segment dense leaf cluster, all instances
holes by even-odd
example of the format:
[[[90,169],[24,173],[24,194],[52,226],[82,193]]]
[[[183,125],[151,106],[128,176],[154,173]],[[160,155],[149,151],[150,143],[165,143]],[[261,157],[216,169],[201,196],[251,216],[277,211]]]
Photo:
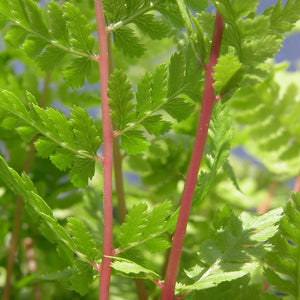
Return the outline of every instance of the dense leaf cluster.
[[[290,295],[296,299],[299,297],[299,288],[298,284],[299,272],[299,231],[298,226],[300,219],[300,215],[299,211],[300,207],[300,200],[299,193],[293,195],[291,200],[286,205],[284,209],[285,211],[285,216],[281,220],[279,226],[279,230],[274,237],[269,240],[273,245],[273,251],[266,256],[267,263],[270,267],[265,269],[266,280],[280,292]]]
[[[74,88],[84,85],[85,77],[90,71],[92,59],[91,59],[94,54],[94,48],[95,40],[91,33],[91,27],[87,20],[80,11],[79,8],[70,3],[67,3],[61,7],[55,1],[50,1],[47,7],[47,18],[45,18],[41,10],[35,2],[31,0],[19,1],[14,0],[10,1],[1,0],[0,6],[1,24],[2,26],[9,22],[11,25],[5,37],[15,48],[21,45],[22,49],[31,57],[35,59],[42,70],[47,71],[51,71],[58,66],[65,56],[71,54],[72,59],[68,66],[64,72],[64,76],[67,82]]]
[[[187,66],[186,67],[184,53],[180,52],[174,54],[171,58],[168,72],[165,64],[158,66],[153,74],[146,73],[139,82],[135,97],[131,86],[123,71],[115,70],[110,79],[108,95],[110,99],[111,117],[112,121],[116,124],[117,134],[121,135],[122,141],[121,147],[129,154],[137,154],[148,149],[149,143],[144,139],[142,131],[135,128],[142,127],[150,134],[159,136],[169,131],[171,127],[170,122],[164,121],[162,114],[156,112],[163,110],[165,111],[172,117],[179,122],[188,117],[193,110],[194,106],[192,103],[186,101],[182,96],[189,88],[191,84],[189,81]]]
[[[3,120],[3,126],[9,128],[14,127],[26,143],[30,142],[36,134],[40,134],[44,135],[35,142],[35,146],[41,157],[46,158],[50,157],[53,164],[61,170],[65,170],[66,168],[70,168],[70,178],[73,184],[78,187],[85,187],[88,183],[88,178],[92,178],[94,174],[95,162],[97,158],[96,153],[101,143],[97,130],[92,120],[84,109],[74,106],[71,111],[69,121],[64,114],[59,111],[52,108],[43,109],[38,106],[34,97],[28,93],[26,107],[13,93],[3,90],[1,92],[0,110]]]
[[[254,87],[247,87],[236,92],[230,105],[232,109],[233,115],[237,122],[242,125],[248,125],[241,131],[241,135],[246,134],[252,138],[245,143],[249,144],[250,152],[261,160],[266,167],[272,172],[283,178],[289,177],[297,175],[300,156],[299,132],[298,118],[300,111],[300,106],[297,98],[299,90],[295,83],[291,82],[286,88],[284,92],[280,91],[279,85],[274,79],[274,71],[270,71],[268,78],[262,83]],[[258,124],[257,119],[263,120]]]
[[[72,268],[74,268],[70,283],[74,290],[82,294],[86,293],[93,277],[92,266],[93,262],[97,256],[97,252],[94,240],[81,221],[75,218],[69,218],[67,226],[68,227],[68,231],[58,223],[57,219],[54,218],[52,210],[47,204],[37,193],[37,191],[30,179],[24,172],[22,176],[17,174],[17,172],[9,167],[2,157],[0,157],[0,170],[1,178],[4,178],[6,183],[16,194],[20,195],[25,202],[25,205],[27,212],[30,216],[33,223],[38,225],[40,230],[48,240],[56,244],[59,255],[62,255]],[[74,261],[74,253],[79,258]],[[81,281],[82,276],[85,277],[85,281]]]

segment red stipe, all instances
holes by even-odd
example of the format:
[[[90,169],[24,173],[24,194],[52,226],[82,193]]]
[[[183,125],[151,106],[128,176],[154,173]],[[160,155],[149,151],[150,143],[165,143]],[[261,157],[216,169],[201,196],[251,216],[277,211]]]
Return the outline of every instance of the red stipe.
[[[92,265],[94,269],[98,271],[99,272],[100,272],[101,266],[100,264],[94,263],[92,264],[94,265]]]
[[[293,189],[293,193],[296,193],[300,191],[300,176],[299,174],[296,178],[296,179]]]
[[[120,132],[118,131],[113,131],[113,136],[114,138],[118,136],[119,136]]]
[[[299,193],[300,191],[300,173],[296,178],[294,186],[292,192],[295,193]],[[292,196],[290,199],[292,205],[293,207],[294,203]]]
[[[188,221],[195,187],[197,183],[197,178],[206,140],[210,121],[215,101],[214,91],[213,86],[214,80],[212,76],[213,68],[216,64],[219,56],[223,32],[224,23],[221,15],[217,12],[209,62],[205,72],[205,82],[200,117],[197,131],[192,155],[187,176],[183,193],[181,203],[177,224],[173,238],[172,246],[168,264],[165,282],[162,291],[162,300],[167,300],[176,299],[174,295],[175,286],[178,272],[182,249]]]
[[[98,63],[100,57],[97,55],[93,55],[92,54],[91,59],[97,62]]]
[[[121,249],[117,248],[113,250],[113,255],[117,255],[117,254],[121,253]]]
[[[101,163],[103,162],[103,157],[96,156],[95,159],[97,161]]]
[[[161,289],[163,288],[164,284],[161,280],[153,280],[151,281]]]
[[[107,42],[108,36],[105,27],[105,20],[102,2],[99,0],[94,0],[95,8],[100,56],[98,60],[100,75],[101,98],[102,102],[102,112],[103,134],[103,157],[102,161],[103,171],[103,216],[104,220],[103,241],[103,256],[100,271],[99,300],[109,300],[109,291],[111,272],[111,257],[113,254],[113,235],[112,190],[112,178],[113,156],[113,137],[111,124],[111,120],[109,116],[110,111],[109,109],[107,91],[108,91],[109,69],[109,63],[108,46]]]
[[[221,101],[220,100],[224,97],[222,95],[217,95],[215,98],[215,102]]]

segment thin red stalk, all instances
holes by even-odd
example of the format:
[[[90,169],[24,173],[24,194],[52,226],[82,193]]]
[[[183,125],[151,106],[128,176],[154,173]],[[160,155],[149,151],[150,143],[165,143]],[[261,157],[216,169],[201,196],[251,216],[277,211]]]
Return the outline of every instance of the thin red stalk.
[[[293,193],[295,193],[300,192],[300,173],[296,178],[296,179],[293,189]]]
[[[21,222],[23,211],[23,202],[20,196],[18,196],[17,199],[16,209],[14,221],[14,225],[12,235],[12,237],[7,260],[7,268],[6,281],[4,289],[3,300],[10,300],[11,284],[11,279],[13,271],[14,259],[18,241],[21,224]],[[37,134],[33,139],[30,144],[30,149],[28,153],[27,158],[24,165],[23,170],[26,173],[28,173],[30,169],[34,156],[35,151],[34,144],[37,138]],[[39,103],[39,106],[42,107],[45,105],[46,98],[49,86],[51,75],[50,71],[46,75],[43,89]]]
[[[103,253],[100,271],[99,300],[107,300],[109,297],[109,288],[110,284],[111,268],[110,264],[113,259],[109,258],[113,255],[113,217],[112,208],[113,210],[112,201],[112,178],[113,156],[113,137],[111,125],[111,120],[109,114],[110,112],[108,102],[108,97],[107,93],[108,89],[109,71],[108,37],[105,27],[105,20],[102,2],[99,0],[94,0],[95,8],[100,55],[98,61],[100,76],[101,97],[102,103],[102,113],[103,135],[103,160],[102,164],[103,170],[103,216],[104,220],[103,243]]]
[[[37,265],[35,259],[35,255],[33,245],[33,239],[29,237],[24,239],[24,243],[26,250],[26,257],[28,261],[28,269],[32,272],[37,272]],[[34,288],[34,299],[37,300],[41,300],[42,298],[41,291],[39,288],[39,286],[35,285]]]
[[[297,193],[300,192],[300,173],[296,178],[296,180],[292,191],[293,193]],[[293,200],[294,199],[290,198],[292,204],[293,206]]]
[[[270,184],[268,191],[268,193],[264,201],[261,205],[258,206],[256,210],[258,214],[264,214],[268,211],[273,198],[275,192],[278,184],[276,183],[278,182],[274,182]]]
[[[209,62],[205,72],[205,81],[201,112],[193,150],[188,172],[182,197],[180,209],[177,224],[173,238],[172,246],[164,285],[161,300],[169,300],[174,299],[174,292],[180,261],[183,244],[194,192],[197,181],[198,174],[201,161],[207,136],[208,129],[215,101],[214,91],[213,87],[214,79],[212,78],[213,68],[216,64],[219,56],[220,49],[223,32],[224,23],[221,15],[217,12],[214,31]]]
[[[5,288],[4,286],[3,300],[9,300],[10,298],[11,286],[11,279],[13,271],[14,259],[15,254],[17,246],[20,228],[21,224],[21,220],[23,208],[22,199],[18,195],[17,199],[16,212],[15,211],[14,225],[12,235],[12,239],[10,245],[7,262],[7,270]]]

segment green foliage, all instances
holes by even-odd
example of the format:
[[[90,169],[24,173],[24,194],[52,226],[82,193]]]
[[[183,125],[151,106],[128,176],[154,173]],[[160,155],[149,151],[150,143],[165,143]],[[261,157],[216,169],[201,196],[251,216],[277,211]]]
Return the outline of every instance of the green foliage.
[[[191,299],[195,300],[200,298],[216,300],[221,298],[222,299],[226,299],[249,300],[253,299],[255,294],[255,299],[260,299],[260,300],[264,299],[275,300],[279,298],[274,295],[263,293],[263,286],[260,284],[256,284],[251,282],[250,276],[244,276],[238,279],[230,281],[225,281],[219,284],[217,287],[196,291],[191,294]]]
[[[207,154],[205,157],[205,161],[209,171],[207,172],[201,172],[198,180],[200,185],[196,187],[194,204],[201,202],[205,197],[209,191],[212,187],[216,179],[218,170],[226,164],[229,175],[232,180],[235,181],[235,177],[229,164],[228,159],[230,153],[231,147],[231,142],[233,138],[232,121],[229,111],[225,105],[219,103],[215,106],[209,129],[208,137]]]
[[[125,222],[121,227],[120,231],[119,240],[120,244],[119,247],[121,251],[125,250],[143,243],[155,238],[163,233],[172,231],[174,224],[174,217],[170,217],[171,211],[171,204],[168,200],[156,206],[149,214],[147,205],[145,203],[141,203],[135,206],[131,209],[129,213],[126,217]],[[159,241],[165,245],[165,239],[157,240],[156,238],[157,243]]]
[[[213,238],[202,243],[200,247],[200,256],[201,262],[190,270],[186,271],[187,276],[193,279],[194,283],[185,285],[179,284],[177,287],[178,291],[197,290],[205,289],[215,286],[224,281],[230,281],[244,276],[260,268],[261,259],[268,248],[264,241],[272,237],[276,232],[278,223],[282,216],[282,209],[277,209],[269,212],[261,216],[252,216],[251,214],[244,212],[239,216],[235,216],[228,208],[224,208],[215,219],[214,226],[216,231],[213,236]]]
[[[160,110],[164,110],[171,116],[179,122],[188,117],[191,113],[194,106],[182,98],[179,97],[189,85],[188,80],[185,74],[185,65],[183,53],[175,53],[171,59],[169,67],[169,77],[165,64],[158,66],[153,74],[147,72],[139,82],[137,91],[134,98],[133,89],[127,78],[126,74],[121,70],[116,69],[110,78],[108,95],[109,97],[109,103],[111,110],[111,118],[115,125],[122,139],[121,146],[129,154],[137,154],[147,149],[149,144],[143,136],[143,132],[134,128],[142,126],[149,134],[153,134],[159,136],[169,131],[171,124],[169,122],[162,120],[162,115],[157,113]],[[165,85],[168,81],[168,91]],[[136,98],[136,103],[133,99]]]
[[[104,8],[108,17],[109,21],[108,27],[113,34],[113,37],[116,47],[120,49],[125,55],[133,57],[139,57],[143,55],[145,51],[145,48],[139,38],[139,35],[129,26],[134,23],[141,33],[146,35],[153,39],[161,39],[171,34],[172,34],[172,26],[179,27],[177,28],[183,27],[186,20],[185,15],[181,15],[175,2],[176,1],[141,1],[137,0],[128,2],[123,0],[113,0],[115,1],[104,0]],[[188,0],[184,2],[179,0],[178,4],[181,8],[180,2],[185,8],[191,8],[197,11],[201,11],[207,8],[209,5],[209,1],[202,1],[200,5],[197,1]]]
[[[92,63],[90,59],[85,57],[80,57],[82,58],[77,58],[73,59],[72,63],[64,70],[63,74],[66,81],[71,87],[75,89],[84,85],[85,81],[86,74],[89,74],[91,67]]]
[[[262,80],[267,75],[260,64],[265,62],[268,58],[272,58],[278,51],[283,38],[282,34],[288,31],[294,25],[300,14],[299,1],[288,1],[284,8],[281,1],[278,1],[274,8],[267,9],[263,16],[256,17],[256,7],[259,1],[252,1],[250,6],[243,1],[233,1],[232,6],[229,0],[224,0],[220,1],[212,1],[224,19],[227,24],[224,34],[224,43],[223,47],[233,47],[240,63],[243,71],[243,76],[240,75],[234,79],[236,85],[239,81],[243,85],[250,85]],[[237,62],[232,71],[240,69]],[[204,22],[204,18],[200,18],[201,22]],[[205,27],[210,25],[206,23]],[[207,18],[205,22],[209,22]],[[265,17],[268,14],[269,18]]]
[[[73,217],[69,217],[71,218],[68,218],[68,226],[71,235],[77,245],[79,251],[84,254],[87,260],[92,262],[94,261],[97,254],[96,246],[94,241],[84,225],[84,224],[77,219]]]
[[[273,6],[265,11],[264,14],[265,15],[270,17],[271,28],[274,32],[278,34],[282,34],[292,29],[293,25],[296,23],[299,18],[300,10],[300,2],[297,0],[288,0],[284,7],[281,1],[279,1]]]
[[[33,184],[27,175],[23,173],[22,177],[17,174],[13,169],[8,166],[4,159],[0,156],[0,171],[1,177],[5,182],[9,188],[13,190],[17,194],[25,201],[27,211],[29,215],[31,215],[35,223],[39,225],[40,229],[47,239],[58,244],[59,247],[67,247],[66,251],[71,251],[77,255],[80,259],[92,262],[96,254],[95,244],[83,224],[74,218],[69,219],[69,225],[70,231],[73,236],[73,239],[53,216],[53,213],[51,209],[47,204],[38,194]]]
[[[72,275],[70,281],[70,288],[75,291],[79,293],[82,296],[86,295],[92,283],[93,279],[93,267],[90,265],[82,261],[77,261],[74,269],[73,270]]]
[[[95,39],[91,36],[91,29],[86,18],[81,14],[80,9],[69,3],[66,3],[63,9],[63,15],[66,20],[66,26],[70,34],[70,44],[74,50],[85,52],[83,53],[93,54],[93,50],[94,44]]]
[[[84,109],[74,106],[71,111],[71,119],[69,120],[60,112],[51,108],[43,109],[38,106],[35,99],[31,94],[27,94],[27,100],[26,107],[13,93],[2,90],[0,96],[0,109],[6,114],[6,118],[2,121],[6,127],[10,127],[13,121],[18,132],[25,141],[29,142],[35,134],[42,134],[35,143],[35,147],[43,158],[50,158],[53,164],[62,171],[70,167],[70,177],[73,184],[78,187],[85,187],[88,183],[88,178],[93,178],[95,165],[96,153],[100,145],[100,140],[95,126],[92,120]]]
[[[279,225],[279,231],[270,240],[273,246],[272,251],[266,257],[267,262],[269,267],[265,269],[265,274],[267,282],[274,286],[277,291],[285,293],[293,298],[290,299],[297,299],[299,296],[299,288],[298,284],[299,272],[299,239],[300,209],[300,198],[299,194],[292,194],[292,200],[289,200],[284,209],[285,213]]]
[[[124,27],[118,28],[120,29],[115,30],[113,35],[114,39],[114,43],[116,47],[121,49],[124,54],[126,54],[130,55],[134,57],[139,57],[143,55],[145,51],[145,47],[143,45],[139,40],[134,34],[134,31],[130,28]]]
[[[178,52],[180,53],[175,53],[171,58],[169,67],[169,71],[168,92],[168,96],[170,97],[173,95],[178,93],[178,91],[181,92],[184,86],[184,75],[185,67],[184,56],[182,52]]]
[[[65,56],[79,56],[79,58],[72,58],[71,62],[64,73],[66,80],[74,89],[84,85],[85,81],[85,77],[89,74],[91,61],[94,51],[95,38],[91,35],[92,29],[85,16],[80,12],[79,8],[70,3],[67,3],[61,7],[55,1],[50,1],[47,10],[47,19],[43,14],[41,10],[33,0],[20,1],[16,0],[10,0],[8,5],[1,4],[0,9],[0,15],[4,17],[7,23],[12,22],[5,38],[15,47],[21,45],[24,51],[31,57],[35,59],[42,70],[47,71],[51,71],[59,66]],[[15,39],[16,34],[19,38]]]
[[[172,205],[170,201],[164,201],[164,202],[156,206],[149,213],[148,207],[145,203],[141,203],[133,207],[126,216],[125,223],[121,226],[119,236],[119,247],[117,251],[119,255],[113,257],[112,268],[126,276],[136,278],[150,278],[153,280],[158,280],[159,276],[155,270],[155,265],[146,258],[145,252],[149,251],[152,255],[164,251],[170,247],[170,244],[168,235],[174,232],[178,215],[178,211],[172,214],[171,213]]]
[[[242,75],[242,65],[234,54],[226,54],[228,55],[221,56],[218,61],[217,65],[215,66],[214,71],[213,78],[214,76],[215,81],[214,85],[215,93],[220,95],[224,95],[226,94],[236,87],[237,84]]]
[[[111,117],[112,121],[117,125],[117,129],[120,130],[124,129],[128,124],[134,120],[134,114],[133,110],[134,106],[132,102],[133,96],[133,92],[130,84],[126,77],[125,73],[123,71],[115,70],[110,79],[109,86],[109,90],[108,95],[110,99]]]
[[[160,17],[150,11],[157,10],[158,1],[151,2],[149,1],[131,1],[127,3],[123,0],[119,0],[111,1],[107,0],[102,3],[104,3],[104,8],[109,20],[109,24],[108,28],[113,32],[113,37],[116,47],[122,50],[125,55],[135,57],[139,57],[143,55],[145,51],[145,48],[133,29],[128,26],[130,24],[135,24],[141,33],[148,35],[152,39],[161,39],[165,37],[171,32],[171,26]]]
[[[154,280],[160,277],[159,276],[159,275],[153,271],[142,266],[134,262],[127,259],[116,257],[114,257],[114,260],[111,265],[113,269],[119,272],[120,272],[126,276],[137,278],[143,278],[148,279],[150,278]]]
[[[284,94],[280,93],[280,84],[276,82],[274,70],[271,70],[267,80],[257,86],[241,89],[234,94],[233,100],[230,104],[233,117],[240,125],[248,125],[238,133],[241,135],[251,136],[251,139],[247,139],[246,144],[247,151],[256,157],[272,172],[283,178],[295,176],[298,170],[300,156],[299,151],[300,147],[299,140],[300,128],[297,124],[300,111],[300,107],[299,103],[296,99],[298,94],[298,87],[291,81],[285,89]],[[263,117],[263,121],[256,122]]]

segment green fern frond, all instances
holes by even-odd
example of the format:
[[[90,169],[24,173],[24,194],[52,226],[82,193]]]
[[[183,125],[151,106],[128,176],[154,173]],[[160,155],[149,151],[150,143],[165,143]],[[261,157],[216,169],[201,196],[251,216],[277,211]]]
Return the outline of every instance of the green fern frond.
[[[155,239],[157,243],[163,244],[163,250],[165,250],[166,238],[156,239],[164,233],[172,230],[174,223],[174,218],[170,217],[171,213],[171,203],[168,201],[164,201],[164,202],[153,208],[152,212],[148,212],[147,204],[143,203],[136,205],[131,209],[126,217],[125,222],[120,229],[120,237],[119,239],[120,243],[119,247],[120,251],[124,251],[148,242],[153,239]],[[167,248],[169,247],[169,243],[167,243]],[[176,216],[176,212],[174,215]]]
[[[28,142],[32,139],[35,134],[39,134],[44,135],[35,142],[35,146],[42,157],[47,158],[49,157],[54,165],[61,170],[65,170],[67,168],[71,168],[71,180],[76,187],[85,187],[88,183],[88,178],[92,178],[94,174],[95,162],[97,158],[96,152],[100,146],[101,142],[94,124],[92,120],[88,115],[86,111],[79,107],[74,106],[71,111],[71,120],[69,120],[59,111],[52,108],[43,109],[38,106],[34,97],[28,93],[27,98],[28,102],[26,107],[13,93],[3,90],[0,91],[0,109],[6,113],[3,124],[12,119],[20,122],[16,128],[19,134]]]
[[[149,144],[143,136],[143,132],[136,129],[142,126],[148,133],[156,136],[160,136],[169,130],[171,125],[170,122],[165,121],[159,111],[163,110],[179,122],[187,118],[193,111],[194,105],[187,101],[180,96],[186,92],[189,93],[189,88],[193,83],[186,75],[186,67],[183,53],[179,52],[173,55],[171,59],[168,72],[165,64],[158,66],[153,74],[147,72],[139,82],[137,91],[134,96],[132,87],[125,74],[122,70],[115,70],[110,79],[108,95],[110,100],[109,103],[111,110],[111,117],[117,128],[117,134],[121,136],[121,147],[130,154],[136,154],[148,148]],[[164,85],[168,83],[168,88]]]
[[[299,229],[300,223],[300,194],[292,194],[292,199],[286,205],[284,209],[284,216],[279,225],[279,232],[269,240],[273,246],[272,251],[265,256],[269,267],[265,269],[265,274],[267,282],[270,283],[279,292],[285,293],[293,299],[299,299],[300,295],[299,284],[299,280],[300,272],[299,267],[300,263],[299,259],[300,255],[300,233]]]
[[[76,58],[71,60],[71,64],[66,74],[66,78],[68,82],[77,81],[71,85],[74,87],[82,86],[88,73],[89,69],[82,66],[87,64],[91,63],[94,53],[94,48],[95,38],[91,35],[92,30],[86,18],[82,14],[79,9],[71,3],[67,3],[61,7],[53,1],[48,3],[47,19],[44,16],[40,7],[32,0],[18,1],[20,0],[10,0],[7,5],[2,4],[0,7],[0,15],[6,19],[6,23],[11,22],[5,39],[15,47],[21,46],[28,55],[36,60],[40,68],[45,71],[52,71],[59,65],[65,56],[71,56]],[[80,80],[76,79],[80,73]],[[2,3],[7,1],[1,0]]]
[[[176,288],[179,293],[183,294],[189,290],[200,290],[210,288],[216,286],[222,282],[229,281],[240,278],[261,268],[261,260],[268,251],[268,246],[264,241],[275,235],[277,228],[277,224],[280,220],[282,216],[282,209],[276,209],[261,216],[253,216],[248,213],[243,213],[239,216],[234,215],[228,208],[224,208],[219,214],[215,220],[214,226],[216,231],[213,238],[202,243],[199,255],[201,259],[201,263],[195,266],[190,270],[185,271],[188,276],[195,282],[187,285],[179,284]]]
[[[25,173],[21,176],[17,174],[17,172],[10,168],[4,159],[0,155],[0,173],[1,177],[7,185],[13,192],[22,197],[25,202],[25,207],[29,215],[33,217],[33,220],[39,225],[40,229],[47,239],[58,244],[58,246],[66,247],[66,249],[72,253],[72,257],[74,252],[79,258],[85,262],[92,264],[96,254],[94,246],[94,242],[84,226],[78,220],[74,219],[69,220],[71,232],[74,236],[74,240],[61,225],[60,225],[53,215],[52,209],[48,205],[38,194],[32,182]],[[87,248],[83,247],[83,236],[89,237],[89,247]]]
[[[297,101],[298,93],[298,88],[294,83],[290,83],[282,95],[279,84],[274,79],[274,71],[270,71],[268,79],[263,83],[254,87],[243,88],[236,92],[230,104],[233,117],[240,125],[248,125],[240,132],[245,132],[252,139],[248,139],[246,143],[247,151],[259,158],[264,165],[272,172],[280,177],[291,177],[296,175],[299,169],[300,161],[300,141],[299,137],[300,133],[299,119],[300,109],[299,101]]]

